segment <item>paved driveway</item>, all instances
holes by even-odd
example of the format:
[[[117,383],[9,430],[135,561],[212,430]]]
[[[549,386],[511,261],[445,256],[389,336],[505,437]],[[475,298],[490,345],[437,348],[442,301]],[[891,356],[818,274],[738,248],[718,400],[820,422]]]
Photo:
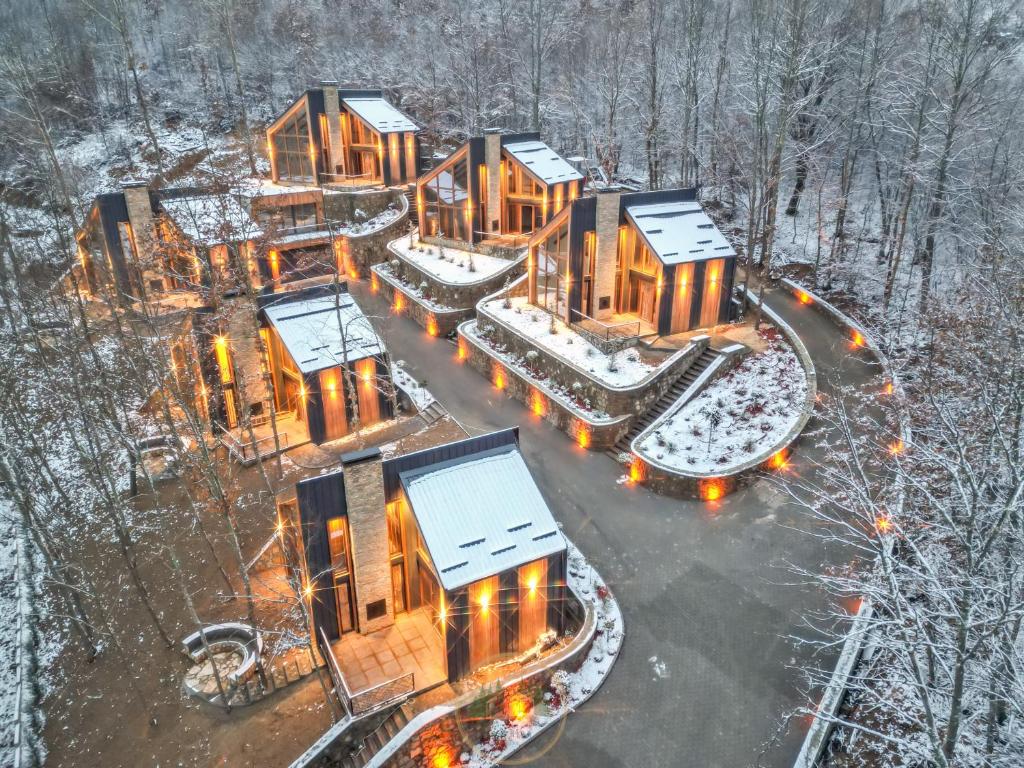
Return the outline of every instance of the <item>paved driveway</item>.
[[[387,345],[472,434],[519,424],[523,454],[563,529],[608,581],[624,612],[627,634],[620,658],[600,692],[569,720],[558,740],[517,755],[515,763],[535,758],[535,765],[595,768],[653,768],[657,766],[792,766],[807,724],[799,720],[779,733],[784,719],[802,699],[800,667],[808,651],[795,649],[786,637],[802,631],[804,614],[823,605],[826,597],[812,587],[791,585],[797,580],[785,564],[791,562],[813,570],[842,556],[824,549],[821,541],[786,528],[806,522],[769,482],[761,481],[723,500],[716,507],[659,496],[644,489],[616,484],[622,470],[610,457],[576,448],[566,435],[534,416],[523,404],[501,395],[473,370],[457,364],[453,344],[429,337],[407,318],[393,318],[384,323]],[[781,292],[768,292],[768,303],[799,332],[816,364],[820,392],[828,397],[838,379],[847,386],[870,382],[880,374],[866,353],[852,351],[847,340],[818,314]],[[811,472],[806,460],[820,457],[819,437],[803,441],[790,466],[793,473]],[[360,283],[351,288],[366,313],[387,315],[387,307]]]

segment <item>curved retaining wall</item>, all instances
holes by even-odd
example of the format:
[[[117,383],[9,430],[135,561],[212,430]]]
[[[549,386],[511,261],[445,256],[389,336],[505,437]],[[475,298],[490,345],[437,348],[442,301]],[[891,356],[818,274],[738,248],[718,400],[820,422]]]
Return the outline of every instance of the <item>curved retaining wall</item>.
[[[678,351],[663,362],[643,380],[634,385],[623,387],[614,387],[602,381],[589,372],[550,352],[487,311],[484,305],[491,300],[501,298],[501,294],[493,294],[479,301],[476,307],[478,323],[481,328],[485,325],[493,326],[495,341],[517,357],[523,358],[528,351],[537,351],[540,367],[553,379],[569,385],[578,381],[582,387],[582,396],[590,401],[595,409],[616,416],[622,415],[634,418],[641,415],[657,402],[703,351],[704,346],[692,344]],[[526,294],[527,284],[525,275],[510,287],[510,296],[521,296]]]
[[[409,203],[406,197],[400,193],[391,190],[379,191],[372,193],[353,193],[347,196],[379,195],[386,193],[390,195],[389,202],[399,202],[400,214],[395,220],[374,231],[362,234],[343,236],[347,249],[349,266],[357,272],[357,277],[364,278],[369,277],[369,271],[372,266],[388,259],[390,252],[387,247],[388,243],[392,242],[409,228]],[[379,208],[378,213],[387,207],[386,203]]]
[[[418,289],[396,280],[390,272],[388,264],[376,264],[371,267],[371,291],[387,299],[394,313],[407,315],[433,336],[445,337],[454,332],[459,324],[472,315],[472,308],[459,308],[443,307],[423,299]],[[395,304],[398,296],[402,297],[401,305]]]
[[[820,765],[836,725],[835,719],[847,695],[850,679],[863,654],[874,612],[873,604],[865,597],[851,623],[851,628],[843,644],[835,669],[814,713],[812,721],[794,764],[794,768],[816,768]],[[873,354],[893,386],[893,396],[899,423],[901,439],[909,446],[911,438],[910,422],[905,392],[888,359],[872,335],[861,325],[830,303],[803,286],[787,278],[782,278],[781,285],[802,303],[825,316],[854,340],[859,333],[861,345]],[[898,490],[894,514],[900,515],[905,501],[905,491],[901,486]],[[891,541],[887,541],[887,548],[891,550]]]
[[[411,262],[393,247],[394,239],[388,243],[389,258],[400,262],[399,273],[408,283],[417,286],[424,282],[428,284],[427,293],[433,301],[453,308],[464,309],[469,317],[477,303],[489,294],[500,293],[508,279],[510,283],[525,275],[526,252],[522,253],[518,258],[509,261],[508,266],[493,274],[478,281],[466,283],[449,283],[427,270]]]
[[[502,391],[527,405],[539,418],[543,418],[568,434],[579,446],[594,450],[604,450],[613,446],[621,436],[627,433],[631,418],[627,415],[614,416],[608,419],[596,419],[582,410],[570,405],[552,391],[548,382],[531,378],[528,374],[512,366],[474,336],[467,333],[465,329],[479,322],[470,320],[458,326],[460,356],[465,363],[476,370],[489,381],[494,383],[497,372],[503,373]]]
[[[706,474],[686,473],[639,455],[636,446],[643,438],[655,431],[663,420],[669,418],[713,382],[739,363],[743,354],[727,354],[727,361],[716,369],[713,375],[703,380],[698,379],[676,404],[633,440],[630,448],[643,464],[638,470],[641,481],[657,492],[681,498],[700,499],[718,498],[748,485],[759,478],[764,471],[773,469],[772,463],[777,455],[788,456],[812,416],[817,396],[817,381],[815,367],[805,345],[793,329],[765,303],[762,307],[763,312],[783,334],[796,353],[805,372],[806,394],[799,419],[776,444],[735,468],[720,474]]]

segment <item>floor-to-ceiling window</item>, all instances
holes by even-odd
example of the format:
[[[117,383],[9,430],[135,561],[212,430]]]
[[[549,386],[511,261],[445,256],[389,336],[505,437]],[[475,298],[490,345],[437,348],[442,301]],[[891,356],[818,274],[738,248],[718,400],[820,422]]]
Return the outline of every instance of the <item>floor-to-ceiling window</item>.
[[[708,327],[717,324],[719,320],[721,301],[721,290],[724,273],[724,258],[706,261],[704,278],[703,295],[700,316],[700,327]]]
[[[424,206],[423,221],[426,235],[434,235],[452,239],[467,241],[472,240],[469,189],[468,152],[463,151],[451,159],[421,185]]]
[[[535,272],[535,303],[564,319],[568,318],[568,306],[569,220],[567,215],[559,226],[552,223],[553,230],[534,246],[531,256],[531,265]]]
[[[525,234],[541,227],[545,223],[544,208],[546,200],[544,186],[523,169],[521,164],[506,156],[505,165],[505,198],[503,232]]]
[[[340,634],[354,630],[354,602],[352,594],[347,522],[344,516],[327,519],[328,541]]]
[[[387,523],[393,604],[393,610],[395,614],[405,612],[407,608],[405,570],[405,561],[402,529],[403,501],[400,500],[386,504]]]
[[[282,181],[314,182],[313,160],[314,155],[310,148],[311,142],[307,114],[305,109],[300,109],[271,135],[272,155],[275,178]]]
[[[636,315],[647,323],[656,324],[658,304],[658,284],[661,274],[661,264],[634,229],[630,226],[624,239],[625,249],[624,263],[626,267],[624,305],[621,311]]]

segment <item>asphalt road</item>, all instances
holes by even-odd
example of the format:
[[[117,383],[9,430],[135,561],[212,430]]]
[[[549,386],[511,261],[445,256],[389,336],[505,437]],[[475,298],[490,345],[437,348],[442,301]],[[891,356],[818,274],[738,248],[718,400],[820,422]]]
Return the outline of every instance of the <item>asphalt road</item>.
[[[548,767],[625,768],[665,766],[792,766],[807,726],[803,718],[786,718],[804,699],[801,668],[810,653],[787,638],[804,631],[807,613],[825,605],[827,597],[813,586],[800,585],[788,562],[814,571],[843,557],[841,552],[826,551],[820,539],[794,531],[791,526],[807,528],[807,520],[771,482],[763,480],[712,505],[665,498],[641,488],[616,483],[622,469],[609,456],[578,449],[565,434],[533,415],[524,405],[499,393],[474,370],[458,365],[453,344],[429,337],[412,321],[401,316],[384,322],[385,340],[392,354],[440,400],[471,434],[519,425],[522,450],[541,489],[564,530],[608,582],[623,609],[627,636],[618,661],[601,690],[569,720],[558,738],[532,746],[513,760]],[[821,316],[781,291],[768,291],[767,301],[802,337],[817,367],[820,394],[831,397],[837,384],[882,386],[878,368]],[[821,433],[802,441],[786,472],[811,473],[813,460],[821,457]],[[360,283],[350,287],[366,313],[387,316],[387,306]],[[821,431],[813,418],[807,429]]]

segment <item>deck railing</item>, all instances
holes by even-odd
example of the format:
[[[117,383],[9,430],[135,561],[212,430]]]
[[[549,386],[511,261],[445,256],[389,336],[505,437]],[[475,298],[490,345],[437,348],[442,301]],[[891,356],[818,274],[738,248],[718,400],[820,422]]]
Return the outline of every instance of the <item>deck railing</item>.
[[[244,441],[219,424],[218,426],[221,432],[220,441],[227,449],[229,453],[241,463],[247,465],[268,456],[273,455],[277,452],[274,445],[274,434],[252,440]],[[277,445],[283,453],[289,446],[288,433],[280,430],[277,435],[278,441]],[[263,447],[270,444],[269,450]]]
[[[414,672],[410,672],[403,674],[367,689],[354,693],[350,689],[334,654],[329,640],[321,627],[321,645],[337,693],[349,718],[360,718],[399,702],[414,693],[416,689]]]
[[[631,345],[641,334],[641,324],[640,320],[609,324],[591,317],[577,310],[570,310],[570,325],[578,332],[603,352],[607,354]]]

